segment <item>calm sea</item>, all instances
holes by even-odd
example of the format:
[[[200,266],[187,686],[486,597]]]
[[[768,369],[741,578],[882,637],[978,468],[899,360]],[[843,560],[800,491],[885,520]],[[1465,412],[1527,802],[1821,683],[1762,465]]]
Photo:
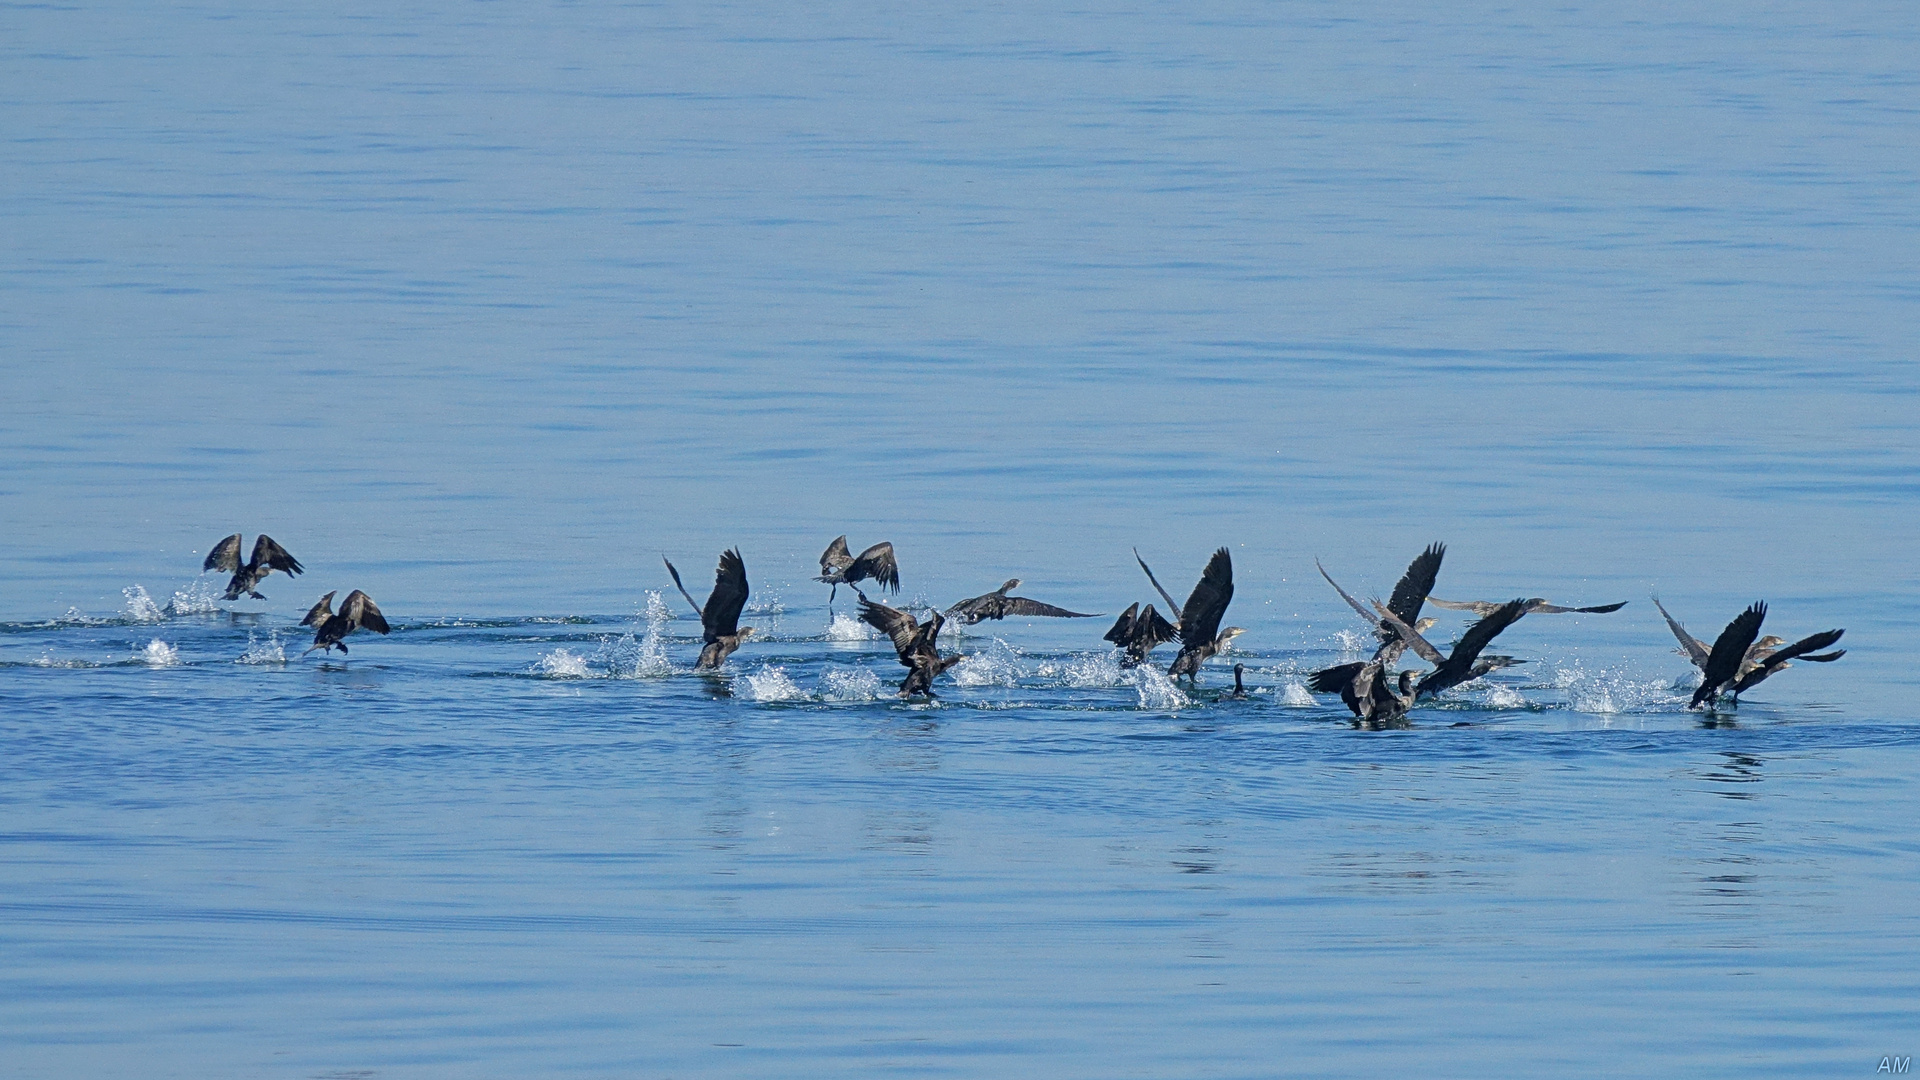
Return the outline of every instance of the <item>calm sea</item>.
[[[1850,1076],[1920,1055],[1920,684],[1905,652],[1919,630],[1920,22],[1906,3],[1631,5],[1158,4],[1074,5],[155,5],[0,4],[0,1076],[531,1077]],[[1365,629],[1313,569],[1380,596],[1431,540],[1450,544],[1438,596],[1629,604],[1614,615],[1530,615],[1498,642],[1526,662],[1417,710],[1408,731],[1360,732],[1303,675],[1363,653]],[[948,642],[971,655],[927,702],[894,699],[900,665],[809,577],[838,534],[898,548],[905,603],[946,605],[1020,576],[1021,594],[1107,618],[982,624]],[[1241,639],[1190,688],[1118,666],[1099,636],[1127,603],[1155,600],[1132,548],[1181,596],[1219,545],[1233,552]],[[1782,637],[1846,627],[1840,663],[1795,665],[1716,719],[1685,710],[1692,677],[1650,594],[1705,639],[1757,598]],[[755,639],[716,677],[691,672],[700,630],[659,561],[671,557],[702,599],[718,552],[737,544],[749,566]],[[230,532],[271,533],[308,568],[229,605],[199,561]],[[394,626],[323,660],[294,624],[320,593],[370,592]],[[1254,693],[1225,698],[1236,660]]]

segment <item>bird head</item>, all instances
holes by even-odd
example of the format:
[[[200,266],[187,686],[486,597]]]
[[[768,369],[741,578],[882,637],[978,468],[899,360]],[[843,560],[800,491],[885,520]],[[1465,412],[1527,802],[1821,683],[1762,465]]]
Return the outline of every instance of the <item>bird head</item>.
[[[1219,647],[1224,648],[1228,646],[1233,639],[1245,633],[1245,628],[1230,626],[1221,630],[1216,640]]]
[[[1018,587],[1022,584],[1022,579],[1015,578],[1006,581],[997,592],[1004,594]]]
[[[1412,628],[1417,632],[1423,634],[1437,623],[1436,617],[1429,616],[1418,619]]]

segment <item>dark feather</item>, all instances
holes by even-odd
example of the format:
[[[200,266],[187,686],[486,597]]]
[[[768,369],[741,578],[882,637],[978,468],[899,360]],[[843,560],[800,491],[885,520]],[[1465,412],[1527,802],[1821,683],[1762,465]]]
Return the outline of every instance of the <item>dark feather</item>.
[[[203,572],[216,570],[232,573],[237,571],[241,568],[240,555],[244,535],[236,533],[219,542],[209,553],[203,563]]]
[[[310,609],[299,625],[319,627],[332,614],[331,605],[332,599],[336,593],[331,591],[321,598],[319,602]]]
[[[303,566],[284,548],[264,533],[257,537],[250,561],[250,565],[256,568],[263,566],[292,575],[303,574]]]
[[[721,555],[717,568],[714,588],[701,614],[706,642],[711,643],[725,636],[732,636],[738,632],[738,621],[749,596],[749,587],[743,560],[737,549],[729,549]]]
[[[1410,627],[1418,621],[1421,609],[1436,580],[1446,550],[1444,544],[1433,543],[1413,560],[1395,588],[1386,607]]]
[[[1218,633],[1220,623],[1233,595],[1232,566],[1228,549],[1222,546],[1213,554],[1200,580],[1194,588],[1180,614],[1179,635],[1184,646],[1213,645]]]
[[[1704,667],[1702,681],[1691,699],[1690,708],[1715,698],[1722,686],[1734,679],[1765,618],[1767,607],[1764,601],[1756,602],[1729,623],[1715,642]]]

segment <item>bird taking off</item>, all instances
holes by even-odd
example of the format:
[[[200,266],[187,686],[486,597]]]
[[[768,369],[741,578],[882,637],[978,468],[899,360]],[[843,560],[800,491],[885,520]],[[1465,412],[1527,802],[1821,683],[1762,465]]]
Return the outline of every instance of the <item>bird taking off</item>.
[[[685,588],[676,569],[670,561],[663,558],[676,586],[702,621],[704,644],[695,668],[696,672],[717,670],[730,654],[754,633],[754,627],[738,627],[738,620],[750,593],[743,560],[736,548],[720,555],[714,587],[704,608],[697,604]]]
[[[219,570],[232,573],[223,598],[231,602],[244,595],[260,600],[268,599],[256,591],[257,585],[276,569],[292,576],[303,573],[303,567],[294,557],[265,533],[258,536],[249,562],[243,565],[239,560],[244,534],[234,534],[215,545],[203,562],[202,572]]]
[[[1683,653],[1702,671],[1702,679],[1689,704],[1690,709],[1706,704],[1710,710],[1723,692],[1730,693],[1737,706],[1738,695],[1786,667],[1795,659],[1824,663],[1839,659],[1847,650],[1819,653],[1839,641],[1845,630],[1837,629],[1815,634],[1787,646],[1783,638],[1757,636],[1768,610],[1765,602],[1756,602],[1730,622],[1711,647],[1693,637],[1665,610],[1656,596],[1653,601],[1679,642]]]
[[[872,580],[893,594],[899,591],[899,575],[893,547],[890,542],[881,542],[866,549],[856,558],[851,555],[846,540],[846,536],[842,535],[832,542],[820,557],[821,574],[815,580],[835,586],[830,595],[830,605],[837,594],[837,584],[854,584],[863,580]]]
[[[335,593],[330,592],[311,608],[299,625],[317,627],[314,641],[306,653],[319,649],[326,652],[337,646],[344,655],[349,651],[343,639],[354,630],[364,628],[384,635],[389,633],[390,627],[373,600],[359,589],[348,594],[338,613],[331,612],[331,601]]]
[[[972,625],[984,620],[1000,620],[1010,615],[1017,616],[1072,618],[1098,617],[1097,614],[1079,613],[1026,598],[1008,595],[1009,591],[1021,585],[1021,579],[1015,578],[1007,581],[995,591],[959,602],[948,609],[946,615],[965,625]]]
[[[860,619],[888,635],[896,650],[900,663],[910,670],[900,686],[899,696],[908,697],[918,694],[933,696],[931,685],[934,678],[965,658],[961,655],[941,657],[937,649],[937,637],[945,620],[937,609],[930,610],[927,623],[921,624],[906,612],[870,600],[856,590],[859,597]]]
[[[1219,624],[1234,593],[1231,559],[1227,548],[1221,546],[1211,557],[1200,579],[1179,611],[1180,617],[1176,628],[1183,647],[1168,671],[1169,676],[1195,678],[1204,661],[1221,651],[1231,640],[1245,631],[1238,627],[1220,628]],[[1154,585],[1171,604],[1172,602],[1136,551],[1136,557]]]
[[[1103,638],[1126,651],[1120,665],[1124,668],[1136,667],[1145,662],[1151,651],[1159,645],[1177,639],[1178,631],[1149,603],[1142,612],[1137,602],[1127,607]]]
[[[1571,607],[1555,605],[1542,598],[1527,598],[1525,614],[1586,613],[1608,613],[1616,611],[1627,605],[1625,601],[1611,604],[1583,607]],[[1482,618],[1501,608],[1504,603],[1483,601],[1461,602],[1449,601],[1429,596],[1426,601],[1438,608],[1469,611]]]

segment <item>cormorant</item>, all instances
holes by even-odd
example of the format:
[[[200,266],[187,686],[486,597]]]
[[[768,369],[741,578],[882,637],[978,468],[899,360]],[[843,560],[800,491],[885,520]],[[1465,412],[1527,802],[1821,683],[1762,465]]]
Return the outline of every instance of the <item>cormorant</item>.
[[[1436,663],[1435,670],[1422,677],[1414,689],[1415,698],[1430,697],[1499,669],[1523,662],[1508,656],[1479,656],[1485,647],[1496,637],[1525,614],[1528,600],[1516,598],[1470,625],[1454,645],[1450,653]],[[1419,634],[1389,610],[1379,608],[1384,622],[1424,656],[1429,650],[1438,654]]]
[[[372,599],[365,593],[356,589],[348,594],[337,614],[332,612],[330,605],[335,592],[330,592],[311,608],[299,625],[316,627],[314,642],[306,652],[316,649],[328,651],[337,646],[344,654],[349,650],[342,639],[356,629],[368,629],[384,635],[389,633],[389,625]]]
[[[275,569],[292,576],[303,573],[303,567],[290,553],[265,534],[258,535],[249,563],[242,565],[239,558],[244,534],[234,534],[215,545],[203,562],[203,572],[218,570],[231,572],[232,576],[223,599],[230,601],[240,598],[243,594],[259,600],[268,599],[254,589]]]
[[[937,649],[937,637],[944,620],[938,609],[930,609],[927,624],[920,624],[908,613],[870,600],[857,590],[861,620],[887,634],[894,645],[900,662],[910,670],[900,687],[899,696],[905,698],[921,692],[933,697],[931,685],[934,678],[963,659],[962,655],[940,656]]]
[[[1244,686],[1243,678],[1244,668],[1244,663],[1235,663],[1234,668],[1234,688],[1229,697],[1235,700],[1244,700],[1248,698],[1248,692]]]
[[[663,558],[676,585],[702,621],[704,645],[695,667],[696,671],[715,671],[738,646],[755,632],[753,627],[738,627],[738,620],[750,593],[743,560],[736,549],[729,549],[720,556],[714,587],[704,608],[697,604],[685,588],[676,569],[670,561]]]
[[[1765,680],[1795,659],[1825,663],[1839,659],[1847,650],[1812,655],[1838,641],[1844,633],[1843,628],[1815,634],[1789,646],[1779,637],[1755,638],[1768,610],[1765,602],[1755,602],[1727,625],[1710,649],[1693,637],[1661,606],[1656,596],[1655,603],[1688,656],[1702,672],[1702,680],[1688,707],[1712,706],[1722,692],[1730,692],[1737,706],[1738,694]]]
[[[1177,626],[1182,648],[1168,672],[1169,678],[1183,676],[1194,679],[1205,660],[1216,654],[1245,630],[1239,627],[1220,628],[1219,624],[1233,596],[1232,568],[1228,548],[1222,547],[1216,550],[1181,611]]]
[[[1420,619],[1420,611],[1435,581],[1445,553],[1445,544],[1435,542],[1413,560],[1396,585],[1386,609],[1416,632],[1413,649],[1431,663],[1439,664],[1442,659],[1436,650],[1430,655],[1425,649],[1430,647],[1417,637],[1417,633],[1433,625],[1432,621]],[[1391,624],[1379,614],[1368,610],[1336,583],[1316,558],[1316,565],[1323,577],[1360,616],[1374,627],[1377,638],[1385,645],[1400,640]]]
[[[1021,579],[1015,578],[1007,581],[996,591],[956,603],[946,611],[947,616],[958,620],[963,625],[972,625],[984,620],[1000,620],[1009,615],[1072,618],[1098,617],[1097,613],[1079,613],[1022,597],[1006,595],[1021,584]]]
[[[1383,726],[1402,719],[1414,701],[1414,672],[1410,669],[1399,672],[1397,686],[1384,676],[1394,660],[1406,646],[1402,643],[1397,648],[1385,644],[1373,660],[1340,665],[1316,672],[1309,678],[1308,687],[1317,692],[1338,694],[1361,725]]]
[[[1145,662],[1152,649],[1178,637],[1178,630],[1164,619],[1151,603],[1141,612],[1136,601],[1124,611],[1103,638],[1126,651],[1121,663],[1122,668],[1136,667]]]
[[[856,558],[851,556],[844,534],[830,544],[820,558],[821,575],[815,580],[835,586],[830,595],[830,605],[837,594],[837,584],[851,584],[870,579],[893,593],[897,593],[899,588],[899,576],[893,548],[890,542],[883,542],[867,548]]]

